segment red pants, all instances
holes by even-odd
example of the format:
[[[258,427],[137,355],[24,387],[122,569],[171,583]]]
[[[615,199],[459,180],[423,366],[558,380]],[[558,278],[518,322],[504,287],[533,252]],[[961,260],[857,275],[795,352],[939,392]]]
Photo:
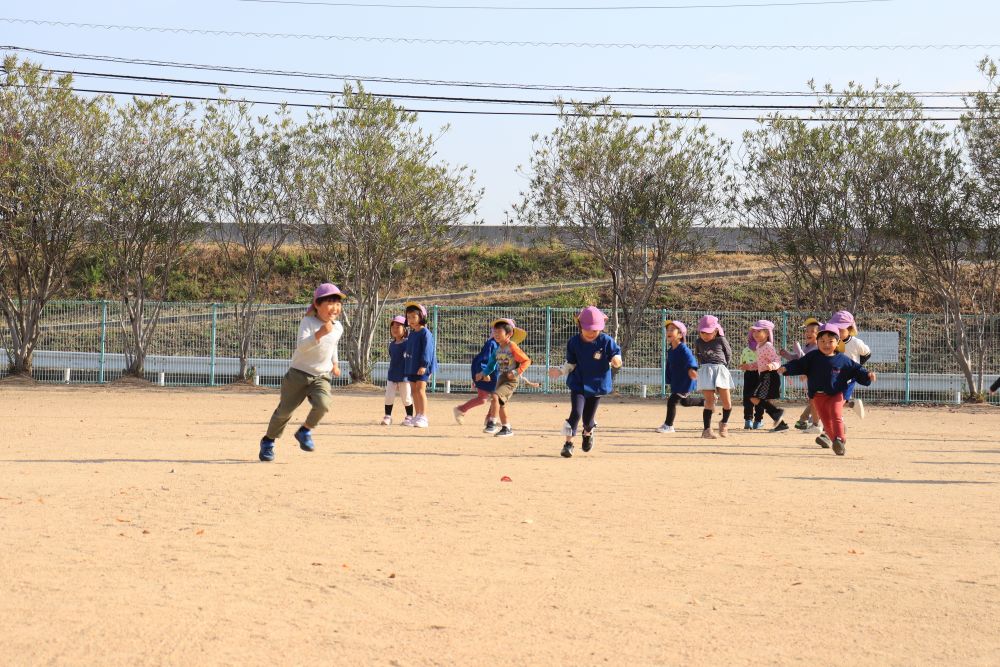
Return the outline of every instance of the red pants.
[[[817,393],[813,399],[813,403],[820,417],[826,434],[832,439],[839,438],[846,443],[846,429],[843,417],[844,398],[842,393],[832,395]]]
[[[475,407],[485,404],[490,401],[491,394],[490,392],[477,388],[477,396],[458,407],[461,412],[465,413]]]

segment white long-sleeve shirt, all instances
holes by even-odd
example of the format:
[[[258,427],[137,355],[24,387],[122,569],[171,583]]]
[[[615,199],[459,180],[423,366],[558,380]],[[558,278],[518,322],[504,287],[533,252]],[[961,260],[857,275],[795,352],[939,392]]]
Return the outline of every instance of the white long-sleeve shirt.
[[[291,359],[291,367],[311,375],[319,375],[331,373],[334,364],[339,363],[338,350],[338,344],[343,332],[343,325],[338,321],[333,321],[333,331],[317,340],[315,335],[322,327],[324,323],[314,316],[308,315],[302,319],[299,328],[296,347]]]

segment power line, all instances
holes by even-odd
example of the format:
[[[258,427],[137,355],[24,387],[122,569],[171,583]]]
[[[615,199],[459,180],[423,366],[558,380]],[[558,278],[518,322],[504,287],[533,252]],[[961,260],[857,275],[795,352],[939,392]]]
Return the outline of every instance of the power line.
[[[343,105],[281,102],[262,100],[235,100],[223,97],[129,91],[103,89],[81,88],[73,86],[74,92],[120,96],[161,98],[191,101],[242,102],[249,104],[267,106],[286,106],[292,108],[326,108],[344,110],[351,108]],[[603,113],[586,114],[574,112],[496,111],[457,109],[422,109],[406,108],[409,113],[482,116],[561,117],[609,117],[613,114]],[[962,117],[927,117],[921,118],[893,116],[857,118],[818,118],[802,116],[781,116],[786,120],[799,120],[806,122],[944,122],[960,121]],[[693,115],[690,120],[711,120],[766,121],[771,119],[757,116]],[[631,119],[656,119],[662,117],[658,114],[628,114]],[[1000,117],[988,117],[979,120],[1000,121]],[[29,88],[24,84],[12,84],[18,88]],[[52,89],[59,89],[51,86],[43,88]]]
[[[336,96],[342,91],[238,83],[123,74],[54,69],[42,69],[51,74],[68,74],[81,77],[148,82],[254,90],[266,92],[276,92]],[[889,110],[885,105],[836,105],[830,106],[822,104],[797,105],[787,104],[690,104],[640,103],[609,103],[610,107],[624,109],[695,110],[704,109],[783,111],[821,110],[828,108],[866,110]],[[557,104],[556,100],[423,95],[366,91],[375,98],[444,102],[477,103],[536,106],[553,106]],[[925,111],[965,111],[965,106],[922,106]]]
[[[0,44],[0,50],[9,50],[68,59],[80,60],[206,71],[328,80],[357,81],[407,85],[440,86],[463,88],[509,89],[559,92],[614,93],[630,93],[738,97],[817,97],[817,92],[807,91],[702,89],[637,87],[631,86],[584,86],[569,84],[538,84],[408,78],[352,74],[325,73],[203,64],[56,51]],[[908,93],[918,98],[949,97],[956,98],[971,94],[970,91],[912,91]]]
[[[742,44],[668,44],[646,43],[561,42],[506,40],[438,39],[426,38],[335,35],[326,35],[302,33],[278,33],[171,27],[159,27],[88,23],[0,17],[1,23],[95,29],[234,37],[245,37],[275,39],[300,39],[373,43],[391,43],[460,46],[491,46],[625,49],[752,51],[898,51],[986,49],[1000,48],[1000,44],[882,44],[824,45],[766,44],[762,45]]]
[[[895,0],[824,0],[748,3],[668,5],[576,6],[524,6],[502,5],[445,5],[336,2],[300,0],[236,0],[240,2],[269,4],[389,9],[514,11],[615,11],[666,10],[794,7],[813,6],[867,4],[891,2]]]

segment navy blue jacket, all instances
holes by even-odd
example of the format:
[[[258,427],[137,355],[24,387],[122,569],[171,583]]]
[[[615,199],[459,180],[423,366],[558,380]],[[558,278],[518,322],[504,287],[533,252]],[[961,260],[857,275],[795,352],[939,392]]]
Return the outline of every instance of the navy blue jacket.
[[[402,382],[406,380],[404,371],[405,363],[404,355],[406,346],[406,339],[398,343],[394,340],[390,340],[388,345],[389,361],[389,365],[387,373],[387,380],[393,382]]]
[[[436,364],[435,343],[434,336],[426,326],[419,331],[411,331],[406,340],[406,345],[404,371],[406,376],[417,376],[419,368],[425,368],[425,376],[435,373]]]
[[[678,394],[688,394],[696,390],[697,380],[689,377],[688,373],[689,369],[698,369],[698,364],[694,354],[686,344],[682,342],[675,348],[668,349],[667,358],[666,378],[671,387],[671,392]]]
[[[801,358],[790,360],[784,364],[787,375],[807,375],[808,396],[812,398],[819,392],[829,395],[834,395],[845,391],[849,382],[855,380],[866,387],[872,383],[868,371],[843,353],[836,353],[830,357],[817,350],[813,350]]]
[[[474,380],[476,374],[484,372],[484,368],[493,357],[499,346],[497,342],[494,338],[490,337],[485,342],[482,349],[473,359],[471,365],[471,373]],[[482,390],[492,393],[496,389],[497,379],[495,371],[489,381],[482,381],[474,382],[476,388]]]
[[[609,363],[614,356],[621,355],[621,349],[613,338],[602,332],[593,342],[588,343],[578,334],[570,338],[567,344],[567,362],[576,366],[566,378],[568,387],[574,392],[592,396],[600,396],[610,394],[612,390],[612,375]]]

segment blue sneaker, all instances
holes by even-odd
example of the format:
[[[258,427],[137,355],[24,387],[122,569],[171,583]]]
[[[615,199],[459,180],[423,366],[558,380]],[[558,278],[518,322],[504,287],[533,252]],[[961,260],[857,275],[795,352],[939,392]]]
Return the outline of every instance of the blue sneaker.
[[[753,429],[756,430],[763,428],[763,421],[754,421],[753,424]]]
[[[261,438],[259,457],[260,461],[269,462],[274,460],[274,441],[266,437]]]
[[[300,427],[294,434],[295,439],[299,442],[300,448],[304,451],[310,452],[314,451],[315,445],[311,437],[311,431],[304,428],[305,427]]]
[[[753,429],[753,422],[750,420],[745,420],[744,425],[744,430],[749,430]]]

